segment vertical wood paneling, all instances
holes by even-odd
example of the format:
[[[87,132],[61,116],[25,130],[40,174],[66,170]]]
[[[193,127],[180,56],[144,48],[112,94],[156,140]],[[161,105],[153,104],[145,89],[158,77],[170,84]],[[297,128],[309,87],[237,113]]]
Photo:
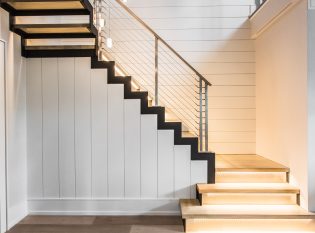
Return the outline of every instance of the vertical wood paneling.
[[[125,188],[124,179],[125,175],[124,174],[124,94],[123,85],[119,85],[108,85],[108,187],[109,197],[124,197]]]
[[[48,198],[54,198],[59,197],[59,154],[58,147],[59,149],[58,140],[58,74],[58,66],[56,58],[52,59],[48,59],[42,58],[42,79],[43,101],[43,172],[44,196]]]
[[[174,196],[174,130],[159,130],[158,133],[158,198],[173,198]]]
[[[157,115],[141,115],[141,198],[157,198],[157,185],[158,187],[157,180],[157,122]]]
[[[140,145],[141,141],[140,128],[140,110],[141,112],[140,105],[140,100],[124,100],[124,104],[125,110],[124,109],[125,143],[125,198],[140,198],[140,191],[141,186],[140,181]]]
[[[107,128],[108,130],[107,121],[107,70],[96,69],[91,71],[91,87],[92,103],[91,107],[92,115],[91,123],[92,131],[92,198],[103,198],[107,196],[108,192],[107,187],[108,187],[107,174]]]
[[[59,58],[58,61],[59,90],[59,153],[60,185],[60,197],[65,198],[75,197],[75,161],[74,122],[74,88],[75,76],[74,58]]]
[[[28,164],[27,162],[28,170],[28,198],[39,198],[43,197],[43,179],[42,172],[43,174],[42,141],[43,140],[42,129],[42,79],[41,81],[42,76],[41,69],[42,71],[41,59],[27,59],[27,129],[27,156]]]
[[[191,198],[195,198],[196,196],[196,184],[201,183],[207,183],[207,161],[191,161]]]
[[[55,198],[64,198],[137,198],[141,199],[185,198],[194,197],[195,192],[191,185],[206,182],[207,174],[207,163],[203,161],[190,161],[190,146],[174,146],[174,132],[170,130],[157,130],[157,115],[140,115],[140,100],[124,100],[124,94],[123,85],[115,84],[107,85],[107,71],[99,69],[91,70],[89,58],[52,58],[50,59],[28,59],[27,76],[28,129],[29,197],[34,198],[50,197]],[[44,162],[42,158],[43,149],[45,157]],[[46,141],[43,148],[41,140]]]
[[[90,58],[75,58],[75,140],[76,174],[76,197],[81,198],[87,198],[91,197],[91,109],[90,74],[91,71],[90,66]]]
[[[175,166],[175,197],[178,198],[190,198],[190,179],[191,159],[191,155],[190,146],[184,145],[176,145],[174,146]]]

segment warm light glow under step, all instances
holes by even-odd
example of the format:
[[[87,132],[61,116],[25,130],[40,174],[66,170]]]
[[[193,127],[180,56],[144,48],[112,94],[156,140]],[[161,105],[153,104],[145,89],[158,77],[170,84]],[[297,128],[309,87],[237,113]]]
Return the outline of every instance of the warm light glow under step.
[[[185,222],[185,228],[187,233],[315,233],[315,220],[311,219],[187,219]]]
[[[249,204],[258,205],[287,205],[296,204],[299,202],[297,194],[277,193],[261,193],[263,194],[257,193],[212,193],[210,194],[203,194],[201,200],[203,205],[217,205],[228,204],[233,205],[246,204],[251,205]]]
[[[186,200],[182,200],[180,201],[182,217],[185,219],[195,218],[210,219],[315,219],[315,214],[312,214],[297,205],[213,205],[201,206],[197,200],[188,199]]]
[[[54,24],[56,25],[48,24],[28,24],[26,25],[18,24],[13,27],[20,30],[21,30],[26,33],[32,34],[36,34],[43,33],[41,34],[60,33],[90,33],[89,24]]]
[[[94,46],[95,44],[95,38],[63,38],[59,39],[27,39],[25,43],[26,43],[26,46],[63,46],[86,45]]]
[[[293,193],[297,194],[299,193],[299,189],[286,183],[217,183],[215,184],[198,184],[197,187],[198,192],[202,194],[205,193]]]
[[[287,173],[285,172],[265,172],[261,171],[255,172],[230,172],[226,171],[228,172],[216,172],[216,182],[219,183],[283,183],[287,182]]]
[[[30,24],[89,24],[90,20],[89,16],[87,15],[56,15],[52,16],[15,16],[14,19],[14,24],[16,25],[23,24],[21,25]]]
[[[65,1],[26,1],[9,1],[10,6],[17,10],[67,10],[72,9],[70,10],[79,9],[84,9],[83,4],[82,6],[81,1],[69,1],[65,0]]]
[[[197,189],[201,196],[200,200],[202,205],[217,205],[228,204],[232,205],[245,204],[268,205],[277,205],[292,204],[296,204],[300,201],[298,199],[299,189],[296,188],[286,183],[217,183],[215,184],[198,184]]]

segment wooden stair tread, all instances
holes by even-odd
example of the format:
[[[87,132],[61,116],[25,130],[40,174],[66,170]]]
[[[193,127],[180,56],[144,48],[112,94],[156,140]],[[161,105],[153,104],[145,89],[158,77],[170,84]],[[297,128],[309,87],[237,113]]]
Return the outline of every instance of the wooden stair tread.
[[[297,194],[300,192],[298,188],[292,186],[286,183],[217,183],[215,184],[197,184],[197,189],[200,194],[211,193],[292,193]]]
[[[8,4],[16,10],[73,10],[84,9],[84,6],[82,5],[80,0],[62,0],[60,1],[56,0],[54,1],[7,1]]]
[[[18,29],[30,34],[41,33],[86,33],[90,33],[90,25],[88,24],[17,24],[13,26],[14,29]]]
[[[196,135],[191,132],[183,131],[182,132],[182,137],[196,137]]]
[[[26,39],[25,42],[25,46],[29,47],[44,46],[95,46],[96,42],[95,38],[73,38],[75,39],[69,38],[64,38],[60,39],[56,38],[58,39]]]
[[[94,45],[58,45],[54,46],[26,46],[25,49],[28,50],[69,50],[80,49],[84,50],[88,49],[92,50],[96,48],[95,47]]]
[[[217,154],[216,157],[216,171],[221,172],[225,171],[226,172],[230,171],[231,172],[243,171],[254,172],[289,172],[288,168],[280,164],[268,159],[258,155],[253,154],[239,155],[234,155],[230,154],[230,155]]]
[[[88,27],[91,25],[87,23],[84,24],[80,23],[63,24],[57,23],[59,24],[15,24],[14,27],[17,28],[21,29],[26,28],[65,28],[82,27]]]
[[[181,200],[180,203],[182,218],[185,219],[193,218],[198,219],[315,219],[315,214],[310,213],[297,205],[212,205],[200,206],[198,201],[194,199],[187,199],[185,200]]]

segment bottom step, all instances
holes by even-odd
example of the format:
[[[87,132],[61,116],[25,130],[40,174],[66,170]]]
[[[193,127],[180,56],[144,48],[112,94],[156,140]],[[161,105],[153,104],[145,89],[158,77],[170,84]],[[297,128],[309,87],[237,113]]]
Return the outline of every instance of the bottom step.
[[[297,205],[208,205],[200,206],[198,200],[182,200],[180,201],[182,217],[184,219],[192,219],[196,218],[201,219],[315,219],[315,214],[310,213]]]
[[[188,233],[245,233],[297,233],[308,233],[315,232],[315,220],[305,219],[290,219],[292,220],[282,219],[229,219],[231,220],[224,219],[185,219],[185,231]]]
[[[181,200],[180,202],[182,217],[184,219],[186,232],[266,232],[315,232],[315,215],[306,211],[297,205],[212,205],[200,206],[198,200]]]

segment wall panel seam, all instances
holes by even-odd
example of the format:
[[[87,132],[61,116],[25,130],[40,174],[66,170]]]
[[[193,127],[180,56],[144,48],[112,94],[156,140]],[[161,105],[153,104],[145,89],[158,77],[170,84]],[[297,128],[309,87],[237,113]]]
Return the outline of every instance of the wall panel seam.
[[[44,131],[43,133],[44,127],[43,128],[44,122],[44,115],[43,111],[44,107],[43,87],[43,65],[42,58],[40,58],[41,78],[41,86],[40,84],[41,92],[41,137],[41,150],[42,168],[41,166],[42,172],[42,196],[45,197],[44,182],[44,147],[43,141]]]

